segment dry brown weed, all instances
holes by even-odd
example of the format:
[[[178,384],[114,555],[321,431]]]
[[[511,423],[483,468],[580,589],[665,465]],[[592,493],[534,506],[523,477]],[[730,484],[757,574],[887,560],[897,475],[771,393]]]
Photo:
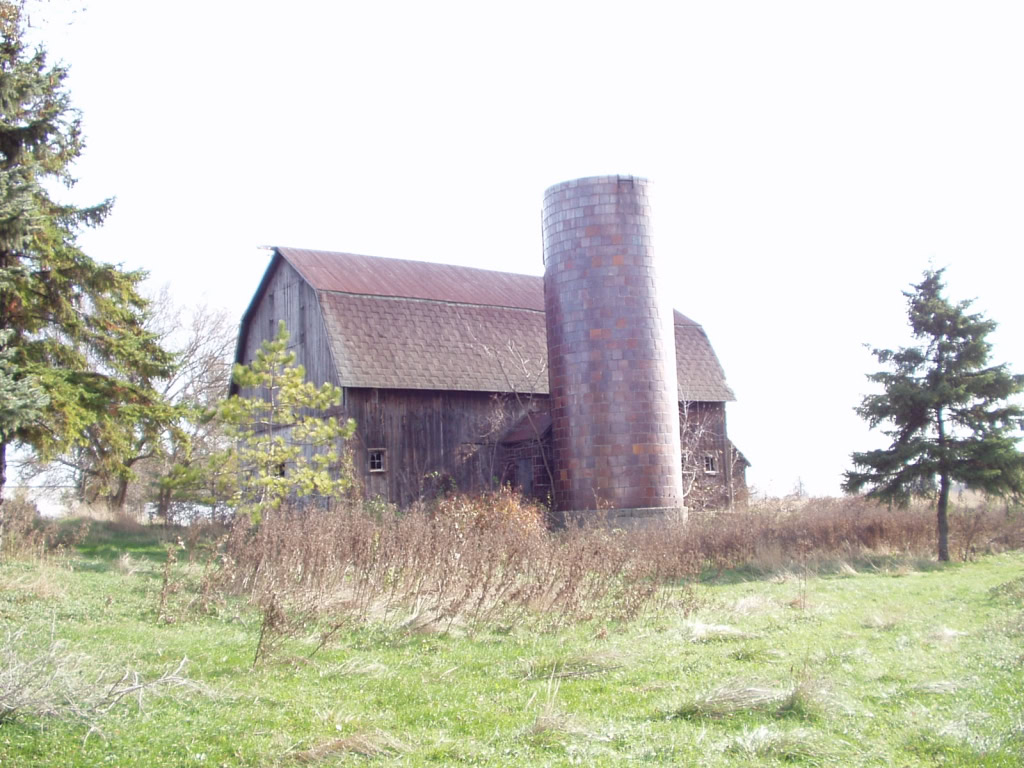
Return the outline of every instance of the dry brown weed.
[[[322,761],[339,754],[350,753],[370,758],[405,753],[410,748],[397,738],[377,729],[371,732],[359,732],[343,738],[334,739],[307,750],[296,752],[290,755],[292,760],[302,763],[313,763]]]

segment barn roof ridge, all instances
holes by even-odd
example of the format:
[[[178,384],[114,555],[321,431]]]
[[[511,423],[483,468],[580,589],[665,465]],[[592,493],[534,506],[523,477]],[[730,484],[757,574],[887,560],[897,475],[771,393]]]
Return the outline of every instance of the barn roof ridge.
[[[499,269],[446,262],[431,261],[419,259],[358,253],[350,251],[342,251],[308,248],[301,248],[293,246],[274,246],[273,250],[282,250],[290,253],[303,252],[332,256],[353,257],[399,263],[444,267],[450,267],[461,270],[471,270],[479,272],[502,274],[516,276],[541,278],[541,276],[504,269]]]
[[[356,295],[431,300],[500,308],[544,310],[543,283],[540,276],[459,265],[331,251],[324,251],[278,246],[273,250],[291,264],[314,289]]]

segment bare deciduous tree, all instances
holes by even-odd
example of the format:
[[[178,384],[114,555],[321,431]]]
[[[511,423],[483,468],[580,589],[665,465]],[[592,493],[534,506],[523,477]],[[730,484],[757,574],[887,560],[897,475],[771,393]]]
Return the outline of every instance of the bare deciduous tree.
[[[684,504],[690,509],[697,509],[726,507],[731,509],[735,504],[738,490],[742,489],[741,475],[743,459],[724,434],[724,414],[705,403],[681,401],[679,410]]]
[[[91,504],[101,502],[113,511],[122,512],[129,506],[141,507],[153,501],[160,516],[169,516],[173,502],[203,498],[201,479],[188,471],[221,447],[222,438],[218,424],[206,415],[226,395],[236,332],[226,313],[202,305],[186,309],[175,304],[166,285],[149,303],[146,327],[175,357],[175,364],[168,376],[153,382],[153,388],[167,405],[162,421],[133,431],[116,456],[110,453],[101,423],[86,430],[81,441],[48,463],[25,463],[20,474],[34,484],[63,488],[72,500]]]

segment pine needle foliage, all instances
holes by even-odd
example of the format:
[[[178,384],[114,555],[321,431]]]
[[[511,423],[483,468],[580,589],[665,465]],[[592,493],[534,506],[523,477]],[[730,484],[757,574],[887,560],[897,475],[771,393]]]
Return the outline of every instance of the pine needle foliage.
[[[874,356],[889,369],[870,374],[867,379],[882,386],[883,392],[866,396],[856,411],[873,428],[880,427],[892,441],[888,448],[852,453],[853,469],[845,473],[844,490],[853,494],[867,488],[870,497],[905,506],[913,495],[935,495],[935,483],[938,479],[937,503],[938,559],[949,560],[947,514],[950,489],[954,482],[991,494],[1024,494],[1024,455],[1017,448],[1024,422],[1024,409],[1012,400],[1024,390],[1024,376],[1011,374],[1005,364],[991,366],[989,337],[997,323],[969,310],[972,301],[952,302],[944,296],[943,269],[925,271],[922,281],[907,292],[909,322],[917,345],[896,349],[873,349]]]
[[[21,375],[14,363],[14,351],[6,345],[12,334],[12,330],[0,330],[0,436],[12,435],[23,426],[30,424],[37,420],[48,403],[48,398],[33,377]]]
[[[355,433],[355,422],[351,419],[340,420],[333,411],[341,405],[341,389],[327,382],[318,387],[306,380],[304,367],[296,364],[296,355],[287,348],[290,335],[282,320],[274,340],[265,340],[250,366],[236,365],[232,374],[235,384],[250,396],[234,395],[222,405],[220,411],[227,434],[236,441],[221,469],[233,469],[238,482],[231,501],[237,512],[248,514],[255,522],[287,500],[311,497],[330,498],[351,486],[352,474],[344,459],[341,444]]]

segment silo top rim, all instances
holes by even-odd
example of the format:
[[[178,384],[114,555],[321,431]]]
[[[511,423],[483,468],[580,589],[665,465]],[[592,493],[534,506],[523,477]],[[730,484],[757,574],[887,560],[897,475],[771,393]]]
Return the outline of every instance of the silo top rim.
[[[585,187],[605,183],[616,183],[626,181],[645,186],[650,184],[649,180],[643,177],[628,175],[604,175],[602,176],[596,176],[580,178],[561,182],[551,186],[545,191],[544,197],[546,198],[562,190],[580,187]]]

